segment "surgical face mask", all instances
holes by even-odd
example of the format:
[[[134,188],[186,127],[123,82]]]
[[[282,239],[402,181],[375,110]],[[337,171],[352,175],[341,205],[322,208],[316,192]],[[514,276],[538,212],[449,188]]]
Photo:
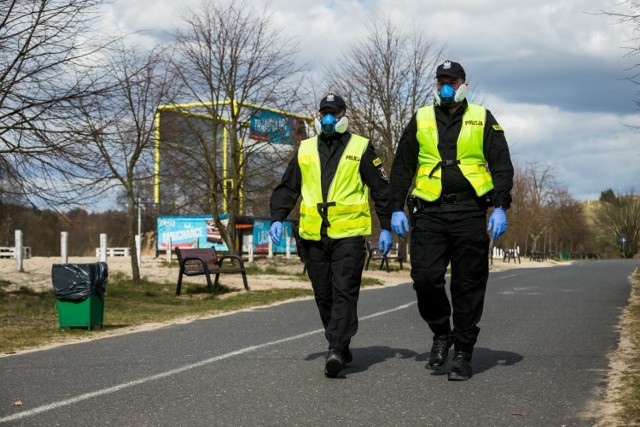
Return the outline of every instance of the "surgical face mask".
[[[335,133],[343,133],[347,131],[348,125],[348,120],[346,116],[344,116],[338,119],[331,113],[326,113],[320,120],[316,119],[315,121],[316,133],[323,133],[326,135],[331,135]]]
[[[450,106],[456,103],[460,102],[466,98],[468,91],[468,84],[464,83],[458,87],[456,91],[450,84],[444,83],[438,93],[437,89],[434,95],[435,95],[436,105]]]

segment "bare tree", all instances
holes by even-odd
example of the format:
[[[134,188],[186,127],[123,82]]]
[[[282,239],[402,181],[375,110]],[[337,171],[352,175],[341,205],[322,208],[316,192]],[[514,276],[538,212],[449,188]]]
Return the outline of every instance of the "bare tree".
[[[89,187],[84,178],[85,170],[93,165],[87,159],[83,145],[78,143],[79,123],[77,119],[77,103],[97,90],[92,70],[95,63],[92,58],[100,48],[95,42],[93,27],[98,0],[51,0],[29,1],[7,0],[1,2],[0,14],[0,194],[34,204],[55,206],[68,205],[79,192],[84,200],[90,197]]]
[[[97,95],[88,99],[83,105],[82,116],[92,146],[102,168],[97,171],[96,180],[109,180],[112,187],[117,186],[122,189],[126,206],[128,226],[128,245],[130,249],[133,280],[137,282],[140,278],[135,240],[137,220],[137,212],[143,191],[153,176],[154,119],[157,106],[165,101],[174,79],[169,73],[168,60],[161,49],[157,49],[146,53],[120,43],[119,49],[114,49],[106,62],[109,66],[108,78],[110,90],[106,96]]]
[[[600,202],[596,210],[595,224],[599,227],[600,237],[601,241],[606,243],[607,247],[614,252],[620,253],[623,258],[631,258],[637,253],[640,247],[640,197],[636,195],[632,192],[624,195],[615,195],[612,190],[607,190],[601,194]]]
[[[179,122],[178,117],[189,117],[188,126],[179,145],[162,152],[171,155],[181,154],[173,163],[173,175],[181,178],[180,190],[174,192],[173,202],[201,213],[212,213],[222,237],[232,253],[237,252],[235,229],[237,218],[243,211],[243,199],[250,183],[254,183],[254,191],[266,191],[267,187],[256,185],[265,176],[273,176],[276,163],[269,161],[270,155],[277,159],[280,151],[269,143],[253,143],[248,140],[247,124],[255,110],[252,106],[267,106],[288,110],[297,98],[300,85],[295,79],[300,70],[294,63],[297,50],[293,40],[285,38],[273,23],[267,9],[259,10],[247,1],[225,2],[204,1],[198,9],[191,10],[186,18],[187,30],[177,32],[177,49],[179,56],[176,69],[185,88],[182,98],[191,104],[189,109],[177,106],[171,110],[174,122]],[[221,220],[219,215],[226,212],[229,216],[226,226]],[[256,161],[258,155],[268,161]],[[167,180],[173,178],[163,174],[162,179]]]
[[[349,116],[351,129],[355,132],[371,138],[386,169],[390,170],[396,147],[404,127],[414,112],[422,105],[426,105],[435,87],[433,78],[434,72],[441,55],[441,50],[421,32],[408,30],[403,23],[394,23],[391,18],[371,20],[367,34],[364,39],[354,44],[330,72],[334,78],[331,88],[349,99]]]

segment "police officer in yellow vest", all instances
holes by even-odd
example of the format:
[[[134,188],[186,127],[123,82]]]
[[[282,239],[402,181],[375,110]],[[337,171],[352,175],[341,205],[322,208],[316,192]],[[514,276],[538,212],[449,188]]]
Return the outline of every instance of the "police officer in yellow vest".
[[[410,246],[411,272],[421,317],[426,321],[434,337],[427,367],[436,370],[445,368],[450,347],[455,345],[453,361],[448,374],[448,380],[468,380],[472,375],[471,359],[478,335],[489,271],[488,254],[491,239],[498,239],[507,229],[506,210],[510,207],[514,170],[503,130],[489,111],[466,100],[468,85],[463,67],[458,62],[446,61],[436,68],[437,87],[434,104],[420,108],[406,126],[399,142],[392,167],[390,186],[393,231],[401,237],[409,230],[409,222],[404,210],[405,199],[415,175],[415,185],[407,201],[411,222],[411,241]],[[450,286],[451,302],[445,290],[445,275],[449,264],[451,271]],[[487,209],[493,206],[493,210],[487,225]]]
[[[391,248],[392,238],[390,227],[391,212],[388,195],[388,179],[381,162],[368,139],[348,132],[348,120],[346,116],[346,105],[342,97],[329,93],[320,103],[316,129],[318,136],[302,141],[296,154],[289,163],[280,183],[272,192],[270,206],[272,225],[269,233],[275,245],[280,243],[283,221],[300,200],[299,236],[305,252],[306,264],[329,349],[325,362],[325,375],[334,378],[353,360],[349,345],[358,328],[357,304],[366,252],[364,237],[372,233],[371,214],[369,204],[369,190],[375,205],[375,211],[382,226],[378,246],[385,256]]]

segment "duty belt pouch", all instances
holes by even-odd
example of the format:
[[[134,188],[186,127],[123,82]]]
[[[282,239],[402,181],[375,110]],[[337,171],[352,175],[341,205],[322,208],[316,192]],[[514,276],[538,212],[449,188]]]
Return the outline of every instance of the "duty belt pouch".
[[[415,196],[412,195],[408,197],[407,202],[407,206],[409,214],[409,218],[410,226],[413,228],[415,225],[415,215],[418,210],[418,202]]]

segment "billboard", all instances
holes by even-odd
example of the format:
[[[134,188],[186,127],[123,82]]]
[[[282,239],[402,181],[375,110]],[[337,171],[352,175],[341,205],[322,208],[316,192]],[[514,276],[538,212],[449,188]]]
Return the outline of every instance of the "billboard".
[[[259,141],[269,141],[277,144],[292,145],[297,141],[306,139],[307,135],[305,123],[303,119],[289,115],[281,114],[271,110],[260,109],[254,111],[250,119],[250,138]]]
[[[197,215],[193,216],[159,216],[157,220],[157,234],[156,251],[166,251],[169,238],[173,248],[178,247],[185,248],[194,247],[207,248],[212,247],[221,252],[228,251],[228,247],[224,242],[219,231],[216,227],[212,215]],[[221,220],[225,225],[228,220],[228,215],[222,215]]]
[[[270,240],[269,231],[271,224],[270,220],[255,219],[253,226],[253,235],[254,253],[259,254],[267,254]],[[286,253],[287,239],[289,242],[289,250],[291,254],[296,254],[296,244],[293,236],[292,225],[289,221],[283,221],[283,230],[279,245],[273,245],[272,250],[274,254],[280,253],[282,254]]]
[[[202,248],[214,247],[219,252],[227,252],[228,248],[216,226],[212,215],[194,215],[190,216],[159,216],[157,220],[157,233],[156,252],[166,251],[169,238],[173,249],[178,247],[185,248],[197,247]],[[270,238],[269,231],[272,221],[263,219],[254,219],[251,227],[245,229],[251,233],[252,241],[248,244],[253,244],[253,253],[258,254],[268,254]],[[287,240],[289,244],[289,253],[296,254],[296,245],[291,222],[284,221],[282,237],[279,245],[273,245],[272,250],[274,254],[285,254],[287,250]],[[221,220],[226,227],[228,220],[228,215],[220,215]],[[237,229],[239,233],[246,237],[245,230]],[[243,247],[246,246],[244,236],[243,238]]]

